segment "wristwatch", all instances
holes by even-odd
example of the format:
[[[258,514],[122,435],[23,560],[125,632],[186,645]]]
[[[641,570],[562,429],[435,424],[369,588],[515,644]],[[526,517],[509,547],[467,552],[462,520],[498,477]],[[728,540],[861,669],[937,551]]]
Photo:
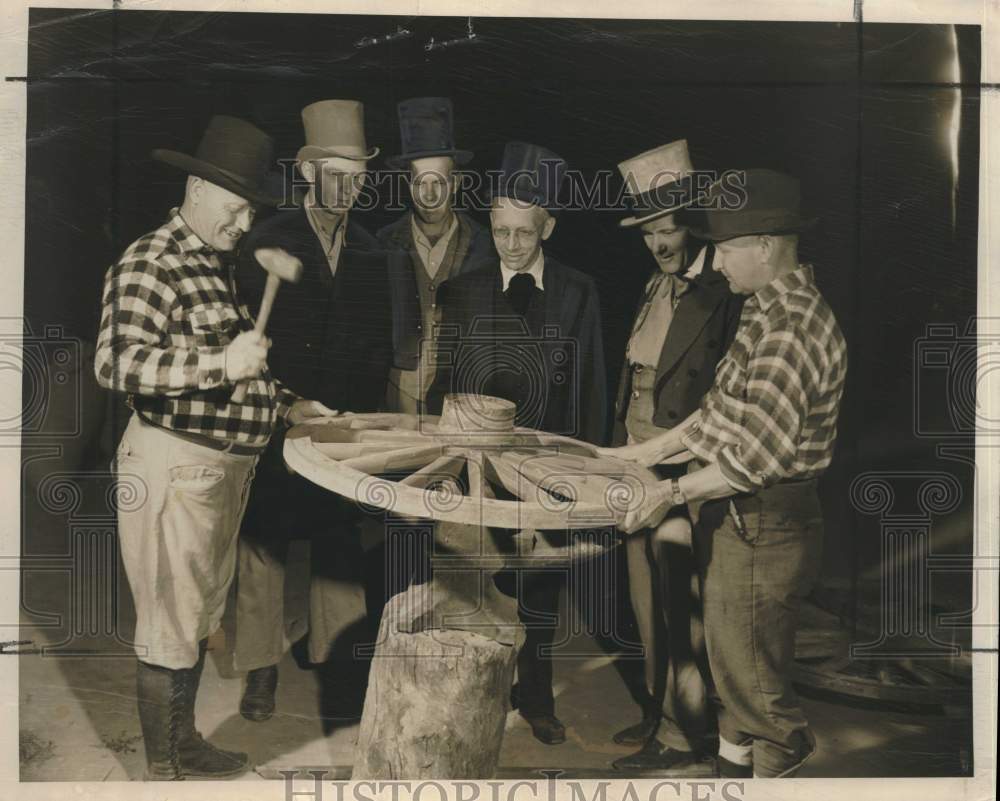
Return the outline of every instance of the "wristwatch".
[[[671,499],[674,506],[677,506],[686,504],[686,497],[681,489],[677,477],[670,480],[671,494]]]

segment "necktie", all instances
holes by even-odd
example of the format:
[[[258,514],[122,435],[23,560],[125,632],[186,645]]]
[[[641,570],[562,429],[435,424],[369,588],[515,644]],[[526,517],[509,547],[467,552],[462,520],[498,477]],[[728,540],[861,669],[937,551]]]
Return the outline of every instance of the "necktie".
[[[532,296],[536,290],[536,283],[534,277],[527,273],[519,273],[511,278],[508,288],[505,293],[508,302],[519,315],[525,316]]]

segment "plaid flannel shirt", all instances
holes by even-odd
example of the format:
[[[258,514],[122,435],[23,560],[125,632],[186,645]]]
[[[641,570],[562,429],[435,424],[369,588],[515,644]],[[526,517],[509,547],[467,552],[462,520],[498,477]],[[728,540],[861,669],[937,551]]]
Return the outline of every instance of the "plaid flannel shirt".
[[[734,342],[718,366],[713,387],[703,400],[696,421],[682,437],[683,444],[704,463],[718,463],[726,480],[738,491],[749,492],[786,480],[813,478],[830,465],[836,436],[837,416],[847,368],[846,344],[832,311],[817,289],[811,265],[804,265],[772,282],[746,300]]]
[[[192,231],[175,208],[164,225],[133,243],[106,275],[103,297],[103,308],[95,359],[95,372],[100,386],[129,394],[129,405],[154,423],[174,430],[194,433],[248,445],[267,445],[278,417],[283,418],[297,397],[265,372],[261,377],[249,381],[243,403],[230,400],[234,385],[226,379],[224,349],[241,330],[252,329],[251,315],[236,297],[231,264],[227,264]]]

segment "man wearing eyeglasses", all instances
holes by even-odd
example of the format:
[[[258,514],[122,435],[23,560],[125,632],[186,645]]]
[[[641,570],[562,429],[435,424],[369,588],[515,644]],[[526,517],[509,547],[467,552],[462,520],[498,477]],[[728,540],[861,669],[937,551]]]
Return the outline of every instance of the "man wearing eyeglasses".
[[[413,209],[375,235],[382,246],[397,253],[390,263],[391,287],[396,325],[394,364],[389,377],[387,407],[392,412],[423,413],[427,393],[435,377],[430,361],[435,327],[440,324],[445,293],[442,286],[447,280],[481,266],[493,253],[491,237],[487,230],[464,213],[453,209],[456,186],[455,167],[466,163],[474,156],[470,151],[456,149],[454,144],[452,103],[449,98],[421,97],[401,101],[398,110],[403,154],[386,160],[392,169],[408,169]]]
[[[280,247],[301,260],[304,270],[300,283],[283,285],[275,301],[267,332],[272,342],[268,363],[273,372],[332,409],[368,413],[382,409],[392,352],[392,325],[386,259],[374,238],[348,215],[365,185],[367,163],[379,150],[366,147],[362,103],[350,100],[324,100],[306,107],[302,112],[306,142],[297,155],[297,166],[309,189],[299,207],[285,210],[259,225],[241,252],[239,283],[253,309],[263,290],[265,274],[253,256],[258,247]],[[340,655],[332,653],[333,644],[350,648],[347,635],[365,640],[366,607],[358,513],[354,506],[286,470],[282,456],[283,438],[275,437],[258,468],[240,540],[234,663],[237,670],[249,672],[240,712],[247,720],[267,720],[274,711],[279,662],[288,647],[309,629],[308,660],[320,664]],[[283,598],[289,539],[311,539],[311,571],[308,621],[285,621]]]

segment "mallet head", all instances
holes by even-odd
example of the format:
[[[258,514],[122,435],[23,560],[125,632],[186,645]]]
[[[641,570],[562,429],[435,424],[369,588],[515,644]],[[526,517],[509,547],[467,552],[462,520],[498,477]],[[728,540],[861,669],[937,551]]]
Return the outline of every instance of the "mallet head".
[[[291,283],[298,283],[303,273],[303,266],[300,260],[281,248],[259,248],[254,251],[255,258],[265,271],[284,281]]]

